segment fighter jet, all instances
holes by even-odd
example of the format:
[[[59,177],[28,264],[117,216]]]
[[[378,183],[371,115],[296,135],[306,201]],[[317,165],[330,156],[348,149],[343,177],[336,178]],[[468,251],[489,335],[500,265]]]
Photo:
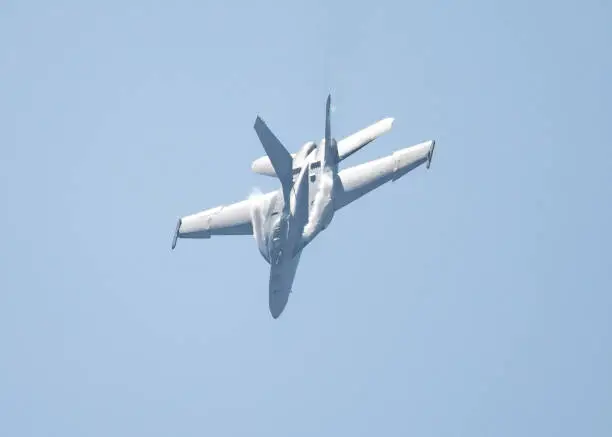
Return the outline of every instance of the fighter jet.
[[[296,153],[291,154],[258,115],[253,126],[266,154],[252,163],[252,170],[256,173],[278,178],[281,184],[279,189],[232,204],[220,206],[180,218],[177,224],[172,244],[174,250],[178,238],[196,238],[205,239],[220,235],[253,235],[260,253],[270,266],[269,285],[269,310],[274,319],[279,317],[287,305],[302,252],[316,237],[330,225],[336,212],[388,181],[395,181],[423,163],[429,169],[436,141],[431,140],[399,150],[388,156],[341,170],[337,167],[343,160],[391,129],[394,118],[385,118],[339,141],[332,136],[330,117],[331,94],[326,101],[324,138],[318,143],[307,141]]]

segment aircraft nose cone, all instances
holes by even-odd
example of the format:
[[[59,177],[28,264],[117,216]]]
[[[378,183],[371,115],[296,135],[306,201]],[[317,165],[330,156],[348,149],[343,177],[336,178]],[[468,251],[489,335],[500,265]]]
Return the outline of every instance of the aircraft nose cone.
[[[274,319],[278,318],[284,310],[288,302],[300,257],[300,251],[295,257],[277,265],[271,265],[269,288],[269,309],[271,314]]]
[[[273,318],[276,319],[281,315],[287,304],[289,295],[289,292],[284,290],[271,290],[269,297],[269,306],[270,312]]]

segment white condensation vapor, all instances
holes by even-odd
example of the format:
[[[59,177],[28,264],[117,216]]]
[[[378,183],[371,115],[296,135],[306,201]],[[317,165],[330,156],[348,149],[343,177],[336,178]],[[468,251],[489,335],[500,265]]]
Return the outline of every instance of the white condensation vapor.
[[[263,210],[265,199],[265,197],[262,192],[258,187],[254,187],[248,197],[250,204],[250,213],[253,230],[253,235],[255,240],[259,242],[259,233],[261,232],[263,224]]]
[[[331,193],[333,185],[333,181],[331,175],[325,173],[321,175],[321,183],[318,191],[315,196],[313,204],[313,208],[307,224],[304,229],[304,236],[308,237],[315,231],[323,213],[323,208],[327,202],[327,200],[331,198]]]
[[[255,186],[256,187],[252,187],[251,191],[248,197],[249,199],[258,197],[262,197],[264,193],[262,191],[259,187]]]

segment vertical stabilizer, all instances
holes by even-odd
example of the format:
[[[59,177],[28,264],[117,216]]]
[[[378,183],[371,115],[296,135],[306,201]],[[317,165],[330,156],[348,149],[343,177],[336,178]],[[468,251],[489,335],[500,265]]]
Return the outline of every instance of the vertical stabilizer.
[[[337,142],[331,135],[331,95],[328,95],[326,103],[325,135],[321,160],[321,164],[323,168],[335,167],[339,161]]]
[[[254,124],[254,128],[262,144],[264,149],[270,160],[277,176],[281,183],[285,200],[287,206],[289,203],[289,195],[292,185],[292,168],[293,158],[283,145],[268,127],[262,119],[258,116]]]
[[[325,133],[325,140],[326,144],[330,144],[331,142],[331,122],[330,118],[331,104],[331,94],[329,94],[326,103],[326,112]]]

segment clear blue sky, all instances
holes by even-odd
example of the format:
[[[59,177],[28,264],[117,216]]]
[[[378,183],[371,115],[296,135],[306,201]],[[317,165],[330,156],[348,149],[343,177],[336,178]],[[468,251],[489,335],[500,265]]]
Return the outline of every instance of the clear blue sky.
[[[607,1],[381,2],[155,2],[7,1],[0,15],[0,221],[0,435],[7,436],[366,436],[609,436],[612,429],[612,84],[612,5]],[[330,90],[334,97],[333,130],[339,138],[388,115],[397,118],[393,130],[349,160],[352,165],[431,138],[438,141],[431,171],[422,168],[349,206],[303,255],[290,303],[281,318],[273,321],[267,307],[268,267],[249,236],[183,242],[171,253],[171,238],[177,216],[245,198],[253,188],[274,189],[277,181],[250,173],[250,162],[263,153],[251,124],[260,113],[291,150],[323,136],[325,97]]]

